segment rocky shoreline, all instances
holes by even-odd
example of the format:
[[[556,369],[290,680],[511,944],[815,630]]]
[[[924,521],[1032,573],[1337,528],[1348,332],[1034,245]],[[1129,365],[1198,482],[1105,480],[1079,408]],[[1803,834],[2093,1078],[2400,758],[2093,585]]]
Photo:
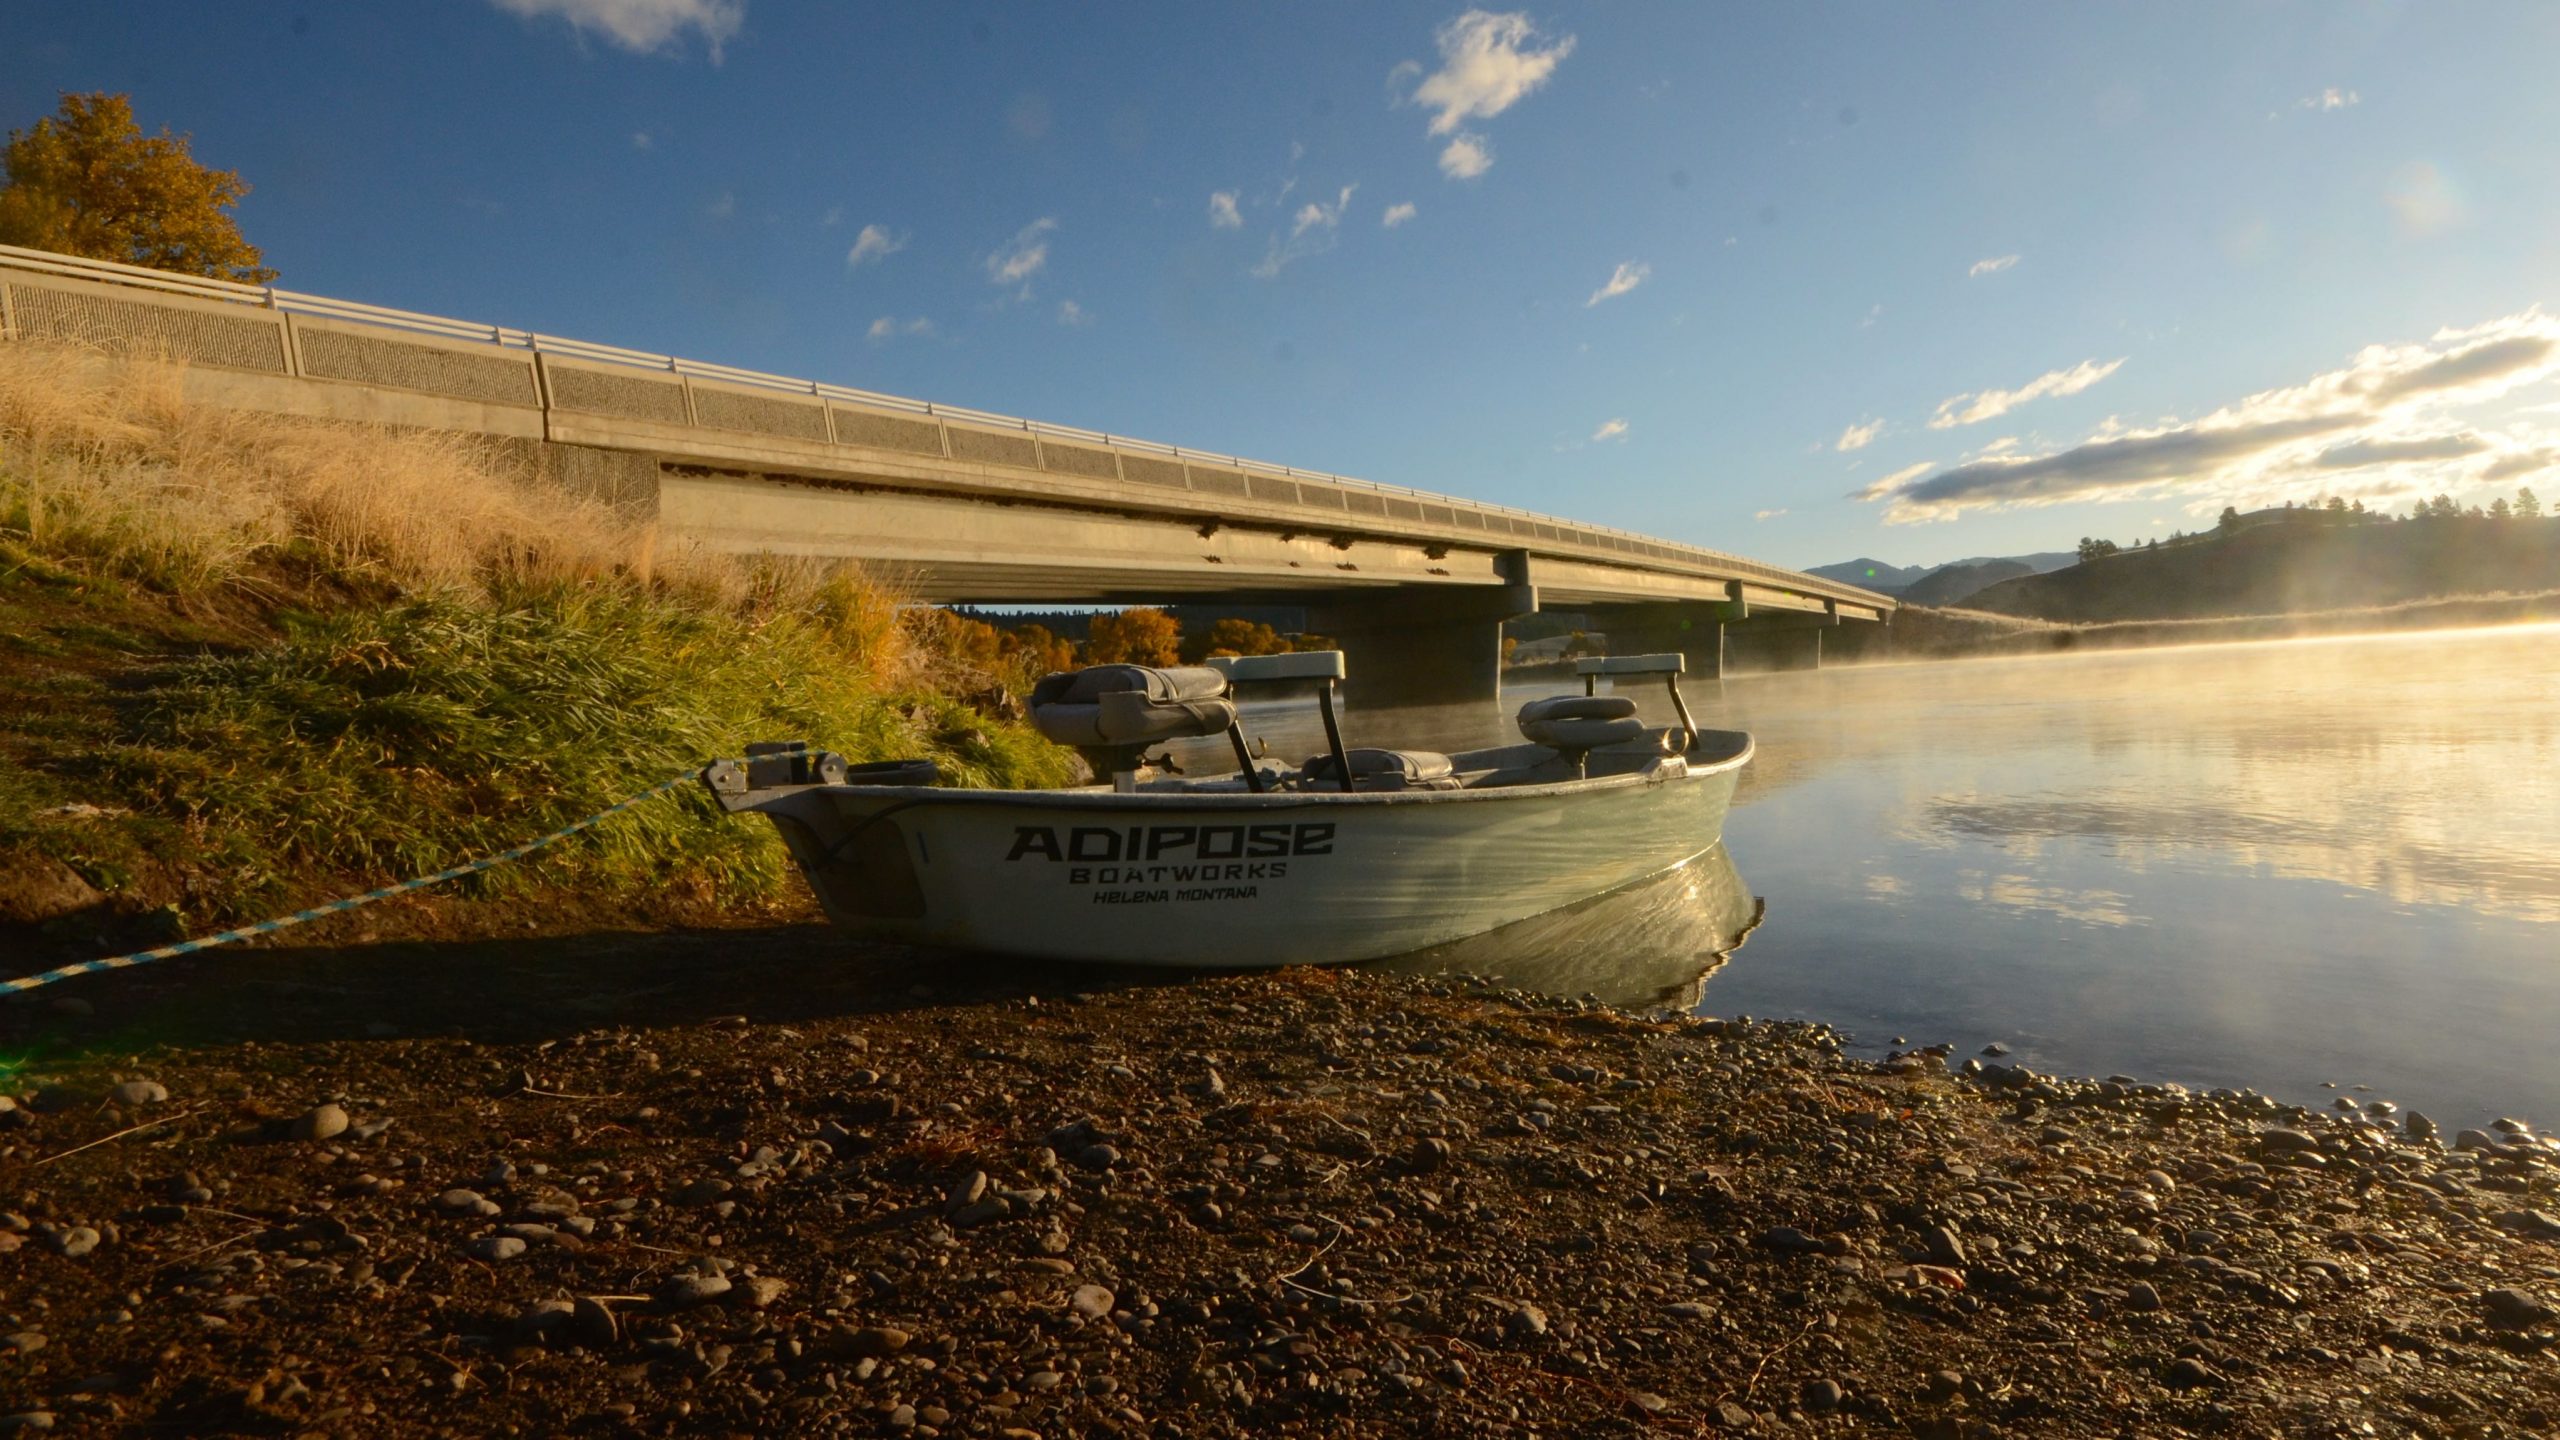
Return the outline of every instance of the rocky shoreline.
[[[0,1045],[50,1055],[0,1087],[0,1435],[1297,1435],[2538,1436],[2560,1429],[2560,1146],[2517,1126],[2443,1139],[2378,1115],[2309,1112],[2253,1095],[2057,1077],[1930,1052],[1860,1060],[1814,1024],[1635,1014],[1465,981],[1302,970],[1167,983],[1026,968],[962,980],[916,956],[852,971],[820,938],[702,940],[732,966],[604,941],[552,965],[595,991],[582,1006],[518,992],[484,1025],[421,1004],[356,1025],[344,972],[299,971],[263,1004],[194,1031],[107,983],[82,992],[93,1016],[25,1006],[0,1014]],[[513,973],[503,948],[420,977]],[[152,984],[222,986],[211,970]],[[734,961],[779,967],[749,984]]]

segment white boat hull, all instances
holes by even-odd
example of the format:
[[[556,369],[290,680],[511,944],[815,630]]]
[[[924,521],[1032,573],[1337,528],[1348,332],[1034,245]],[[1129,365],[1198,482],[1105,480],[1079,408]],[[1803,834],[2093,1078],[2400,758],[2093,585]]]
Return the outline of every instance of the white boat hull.
[[[932,946],[1075,961],[1192,968],[1244,968],[1367,960],[1423,950],[1608,893],[1686,863],[1714,846],[1750,746],[1748,736],[1709,734],[1689,757],[1661,759],[1637,774],[1485,789],[1348,794],[1082,790],[1009,792],[847,785],[798,786],[760,794],[749,806],[772,817],[833,920],[857,935]]]

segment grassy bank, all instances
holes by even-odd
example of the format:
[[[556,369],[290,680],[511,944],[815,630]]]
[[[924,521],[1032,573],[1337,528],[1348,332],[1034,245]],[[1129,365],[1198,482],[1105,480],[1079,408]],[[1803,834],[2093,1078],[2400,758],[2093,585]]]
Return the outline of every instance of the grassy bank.
[[[852,569],[727,556],[665,544],[645,520],[541,486],[512,453],[468,439],[249,414],[188,404],[169,365],[23,343],[0,348],[0,876],[0,925],[45,925],[61,941],[200,930],[436,868],[532,837],[751,739],[806,737],[859,759],[930,755],[961,783],[1016,786],[1064,780],[1070,760],[1025,730],[952,697],[997,694],[1004,680],[944,644],[944,623]],[[562,847],[535,865],[469,882],[391,925],[463,931],[566,910],[664,917],[770,902],[787,895],[783,857],[768,836],[682,791]]]

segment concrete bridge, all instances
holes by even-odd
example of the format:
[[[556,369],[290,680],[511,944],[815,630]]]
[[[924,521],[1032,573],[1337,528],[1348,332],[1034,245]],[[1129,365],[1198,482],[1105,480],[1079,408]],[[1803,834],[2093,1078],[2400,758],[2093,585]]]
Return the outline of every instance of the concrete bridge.
[[[859,559],[933,603],[1143,603],[1190,597],[1306,605],[1312,629],[1342,639],[1359,704],[1447,704],[1498,692],[1500,622],[1547,607],[1586,611],[1619,651],[1683,650],[1696,673],[1722,674],[1728,636],[1783,666],[1818,665],[1824,627],[1882,620],[1895,602],[1873,592],[1712,550],[1539,514],[1281,465],[499,327],[0,246],[0,336],[155,350],[187,363],[187,393],[207,401],[288,414],[463,431],[516,443],[550,480],[654,520],[666,535],[731,550]]]

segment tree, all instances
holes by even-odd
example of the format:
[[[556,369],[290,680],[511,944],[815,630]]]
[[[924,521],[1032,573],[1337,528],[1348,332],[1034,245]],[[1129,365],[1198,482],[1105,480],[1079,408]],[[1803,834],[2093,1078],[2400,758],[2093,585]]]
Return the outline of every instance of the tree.
[[[144,136],[125,94],[65,92],[57,116],[40,119],[28,130],[12,131],[0,161],[7,182],[0,190],[0,243],[249,283],[271,282],[276,273],[262,264],[261,252],[243,238],[230,211],[251,188],[234,172],[207,168],[192,159],[189,136]]]
[[[1023,670],[1034,676],[1074,668],[1075,650],[1072,643],[1056,635],[1045,626],[1035,623],[1026,623],[1003,633],[1002,641],[1003,651],[1008,657],[1019,657]]]
[[[1287,653],[1288,647],[1276,630],[1268,625],[1248,620],[1230,618],[1215,620],[1204,634],[1186,638],[1181,648],[1185,660],[1193,662],[1213,655],[1248,656]]]
[[[2487,511],[2489,518],[2502,521],[2510,518],[2511,511],[2508,501],[2503,497],[2498,497],[2493,500]]]
[[[2235,506],[2226,506],[2218,521],[2218,529],[2225,535],[2236,534],[2242,527],[2242,520]]]
[[[1178,622],[1168,612],[1150,607],[1136,607],[1118,612],[1096,615],[1089,626],[1086,657],[1090,664],[1125,663],[1167,667],[1179,663],[1180,630]]]
[[[2119,547],[2110,540],[2082,537],[2077,548],[2077,557],[2080,563],[2088,563],[2118,553]]]
[[[2539,499],[2529,487],[2519,488],[2513,512],[2520,518],[2537,519],[2542,516],[2542,508]]]

